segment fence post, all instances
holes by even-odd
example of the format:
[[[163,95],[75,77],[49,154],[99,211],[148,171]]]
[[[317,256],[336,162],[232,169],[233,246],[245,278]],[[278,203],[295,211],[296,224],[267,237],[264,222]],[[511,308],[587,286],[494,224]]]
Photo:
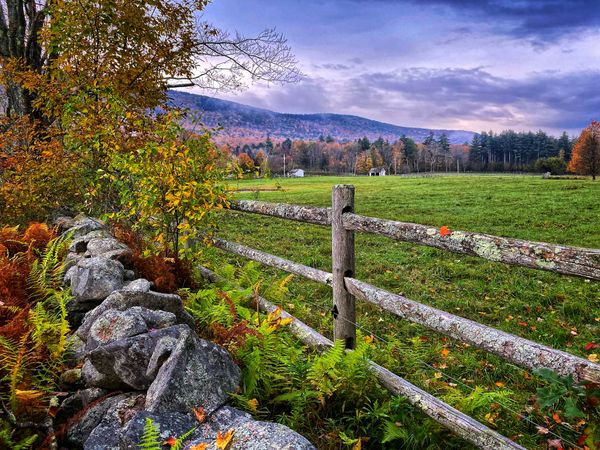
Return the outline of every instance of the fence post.
[[[346,230],[343,225],[342,218],[343,213],[354,212],[354,194],[355,190],[353,185],[334,185],[332,193],[332,256],[333,292],[334,340],[342,339],[346,344],[346,348],[353,349],[356,344],[356,328],[354,324],[356,322],[355,299],[346,289],[343,277],[354,277],[355,267],[355,255],[354,232]]]

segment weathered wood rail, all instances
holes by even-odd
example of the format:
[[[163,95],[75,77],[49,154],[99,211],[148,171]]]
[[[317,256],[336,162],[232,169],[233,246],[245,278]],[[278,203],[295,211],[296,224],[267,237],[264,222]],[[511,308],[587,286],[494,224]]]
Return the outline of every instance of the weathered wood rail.
[[[349,351],[354,347],[356,338],[355,299],[367,301],[399,317],[416,323],[447,336],[485,350],[526,369],[548,368],[561,375],[572,375],[576,381],[589,381],[600,384],[600,365],[576,356],[420,303],[355,279],[354,231],[365,232],[403,241],[483,258],[488,260],[596,280],[600,280],[600,250],[581,248],[493,236],[485,234],[449,230],[423,225],[362,216],[354,213],[354,186],[340,185],[333,188],[332,208],[324,208],[253,201],[233,201],[230,209],[332,227],[332,274],[222,239],[214,239],[215,247],[332,287],[333,297],[334,339],[343,339]],[[393,393],[405,396],[415,406],[468,441],[481,448],[523,448],[380,366],[371,363],[371,368],[385,387]],[[306,344],[319,348],[331,346],[332,342],[295,318],[291,328]],[[257,305],[266,311],[271,311],[276,307],[260,297]]]
[[[488,260],[570,275],[578,276],[600,281],[600,250],[582,248],[494,236],[486,234],[460,231],[451,231],[446,235],[442,235],[439,228],[411,223],[368,217],[352,213],[344,213],[342,219],[345,230],[357,231],[385,236],[393,239],[483,258]],[[331,208],[322,208],[242,200],[232,202],[231,209],[325,226],[331,226]]]

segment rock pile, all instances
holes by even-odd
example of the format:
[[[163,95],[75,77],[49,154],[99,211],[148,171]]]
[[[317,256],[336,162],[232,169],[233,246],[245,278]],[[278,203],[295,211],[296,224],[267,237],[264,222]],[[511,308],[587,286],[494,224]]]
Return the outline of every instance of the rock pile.
[[[187,449],[204,442],[213,450],[218,432],[235,431],[229,449],[314,449],[313,445],[299,434],[279,424],[256,421],[249,415],[227,405],[229,394],[237,390],[240,379],[240,370],[224,348],[200,338],[194,331],[194,319],[187,313],[179,296],[151,291],[152,283],[144,279],[136,279],[135,273],[124,265],[130,250],[110,234],[101,222],[87,217],[77,220],[61,218],[59,223],[72,237],[65,280],[70,285],[74,298],[69,305],[70,322],[77,330],[72,337],[71,357],[74,368],[64,373],[62,378],[65,383],[80,386],[79,390],[64,400],[62,407],[66,413],[74,416],[67,437],[73,447],[88,449],[137,449],[147,417],[160,426],[161,438],[177,437],[193,429],[183,448]],[[194,415],[193,409],[203,408],[206,419],[201,424]]]

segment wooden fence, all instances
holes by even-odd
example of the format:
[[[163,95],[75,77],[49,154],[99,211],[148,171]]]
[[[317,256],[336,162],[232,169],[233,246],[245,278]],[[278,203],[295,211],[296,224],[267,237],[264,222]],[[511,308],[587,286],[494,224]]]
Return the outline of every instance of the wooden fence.
[[[234,201],[230,209],[332,227],[332,274],[219,238],[214,240],[215,247],[329,286],[333,289],[333,337],[344,341],[349,352],[354,348],[356,341],[356,298],[371,303],[402,318],[489,352],[526,369],[548,368],[563,376],[572,375],[576,381],[600,382],[600,365],[576,356],[417,302],[400,295],[389,292],[354,278],[355,268],[354,231],[372,233],[394,239],[479,257],[489,260],[596,280],[600,280],[600,250],[594,250],[507,238],[469,232],[442,230],[434,227],[362,216],[354,213],[354,185],[338,185],[333,188],[331,209],[253,201]],[[405,396],[409,402],[466,440],[481,448],[508,449],[523,449],[519,445],[443,402],[386,369],[371,362],[370,367],[385,387],[395,394]],[[332,342],[295,318],[290,329],[308,345],[321,349],[331,346]],[[261,297],[258,305],[265,311],[273,311],[276,307]],[[204,270],[206,276],[216,281],[215,273]]]

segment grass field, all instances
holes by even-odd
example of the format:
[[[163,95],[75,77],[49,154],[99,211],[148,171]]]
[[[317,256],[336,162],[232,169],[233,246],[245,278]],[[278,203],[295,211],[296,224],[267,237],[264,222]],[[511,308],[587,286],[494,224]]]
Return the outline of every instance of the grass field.
[[[321,206],[330,206],[331,186],[343,183],[356,185],[356,210],[359,214],[497,235],[600,249],[600,183],[583,180],[544,180],[540,177],[496,176],[456,176],[427,178],[373,177],[325,177],[232,182],[230,188],[243,190],[236,198]],[[358,234],[356,238],[357,260],[357,278],[424,303],[584,357],[591,353],[584,348],[589,342],[598,342],[600,333],[600,283],[576,278],[511,266],[378,237]],[[465,406],[456,395],[457,390],[466,397],[475,386],[508,394],[493,417],[486,416],[490,411],[473,409],[470,413],[528,448],[545,448],[547,436],[536,435],[536,427],[521,419],[525,415],[538,423],[546,418],[532,411],[538,378],[487,353],[475,350],[361,303],[358,307],[358,321],[365,334],[373,334],[395,344],[378,343],[380,361],[400,375],[458,407]],[[331,271],[330,228],[235,212],[225,212],[221,221],[219,236],[317,268]],[[290,284],[290,299],[284,307],[327,336],[331,335],[330,305],[331,293],[329,288],[297,278]],[[211,248],[206,256],[214,268],[226,262],[243,263],[241,259]],[[566,440],[577,438],[565,425],[540,423]],[[279,279],[285,274],[265,267],[265,284]]]

